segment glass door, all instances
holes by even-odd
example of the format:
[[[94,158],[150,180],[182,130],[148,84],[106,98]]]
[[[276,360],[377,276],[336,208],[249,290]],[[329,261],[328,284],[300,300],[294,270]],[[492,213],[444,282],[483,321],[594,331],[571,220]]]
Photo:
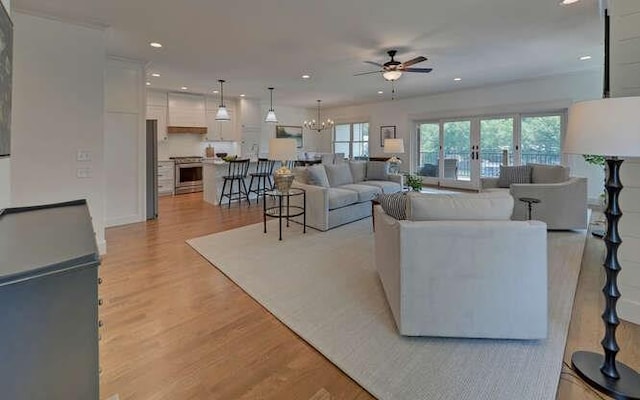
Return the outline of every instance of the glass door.
[[[486,118],[480,120],[480,153],[479,157],[481,177],[499,177],[500,165],[514,165],[515,160],[514,145],[514,121],[513,117],[497,117],[495,118]]]
[[[472,188],[475,180],[475,172],[472,163],[472,127],[471,120],[459,120],[455,121],[444,121],[442,125],[443,137],[442,146],[443,144],[442,158],[439,166],[440,170],[441,186]]]
[[[417,174],[423,177],[424,183],[442,186],[465,188],[473,188],[476,184],[478,168],[476,168],[472,158],[472,120],[446,120],[435,122],[422,122],[417,125],[418,147],[418,157]]]

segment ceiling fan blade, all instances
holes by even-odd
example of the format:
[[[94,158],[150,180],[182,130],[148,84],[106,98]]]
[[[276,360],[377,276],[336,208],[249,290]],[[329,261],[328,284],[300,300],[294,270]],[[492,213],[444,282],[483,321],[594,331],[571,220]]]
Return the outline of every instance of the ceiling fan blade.
[[[383,65],[372,61],[364,61],[365,63],[377,66],[377,67],[381,67],[382,69]]]
[[[369,71],[371,72],[367,72],[357,73],[353,75],[356,76],[371,74],[380,73],[383,71]]]
[[[402,63],[401,65],[404,67],[406,67],[422,62],[427,60],[427,58],[422,56],[420,56]]]
[[[430,72],[434,69],[430,68],[405,68],[401,70],[405,72],[411,72],[428,73]]]

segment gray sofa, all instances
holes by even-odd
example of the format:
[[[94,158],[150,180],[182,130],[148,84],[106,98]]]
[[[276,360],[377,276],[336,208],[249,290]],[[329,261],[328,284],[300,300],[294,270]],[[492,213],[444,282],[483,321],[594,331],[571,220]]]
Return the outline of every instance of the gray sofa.
[[[481,178],[482,191],[501,191],[510,192],[515,201],[512,220],[527,220],[528,216],[527,204],[518,200],[522,198],[535,198],[541,202],[532,205],[532,219],[539,220],[545,222],[549,230],[587,229],[587,179],[580,177],[569,177],[569,167],[535,164],[528,164],[531,168],[530,182],[524,183],[512,183],[504,187],[500,187],[500,178]]]
[[[370,216],[371,212],[371,201],[378,193],[392,193],[401,191],[403,186],[402,175],[388,174],[388,163],[377,161],[351,161],[334,164],[321,164],[305,167],[297,167],[293,170],[295,177],[292,187],[306,189],[306,218],[307,226],[323,231]],[[291,204],[301,206],[302,196],[291,197]],[[300,217],[293,220],[301,222]]]
[[[513,221],[509,219],[514,202],[508,194],[484,194],[436,195],[409,193],[407,197],[406,220],[398,220],[385,213],[382,206],[375,206],[375,247],[375,265],[380,277],[388,303],[400,334],[410,336],[432,336],[511,339],[541,339],[547,337],[547,234],[545,224],[539,221]]]

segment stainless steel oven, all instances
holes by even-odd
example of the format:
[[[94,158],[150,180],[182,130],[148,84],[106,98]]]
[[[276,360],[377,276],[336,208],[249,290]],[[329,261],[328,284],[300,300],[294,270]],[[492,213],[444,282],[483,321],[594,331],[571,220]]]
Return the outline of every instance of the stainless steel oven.
[[[177,194],[199,192],[203,191],[203,166],[200,158],[194,157],[185,157],[183,158],[175,157],[175,193]]]

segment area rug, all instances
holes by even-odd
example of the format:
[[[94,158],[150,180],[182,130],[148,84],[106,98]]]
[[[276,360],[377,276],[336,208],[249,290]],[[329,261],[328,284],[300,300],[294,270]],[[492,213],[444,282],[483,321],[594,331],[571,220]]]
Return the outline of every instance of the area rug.
[[[278,227],[275,221],[269,222],[267,235],[263,233],[261,223],[190,240],[189,244],[285,324],[378,399],[492,399],[555,399],[586,232],[550,232],[548,238],[549,260],[549,339],[534,341],[435,338],[406,338],[398,335],[373,260],[373,237],[370,218],[326,232],[309,229],[305,235],[298,224],[283,229],[283,241],[278,241]]]

